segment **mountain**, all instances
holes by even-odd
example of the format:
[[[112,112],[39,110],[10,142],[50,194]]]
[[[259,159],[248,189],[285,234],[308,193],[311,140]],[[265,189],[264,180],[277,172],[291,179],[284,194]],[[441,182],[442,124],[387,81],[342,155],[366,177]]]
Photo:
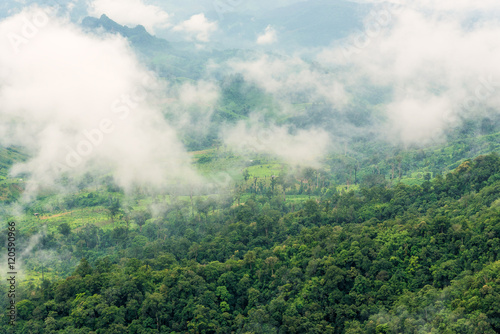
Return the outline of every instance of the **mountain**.
[[[149,34],[143,26],[139,25],[133,28],[118,24],[106,15],[102,15],[100,18],[86,17],[82,20],[81,25],[84,29],[98,34],[103,33],[116,33],[126,38],[130,43],[133,48],[138,54],[143,62],[155,70],[160,76],[167,77],[177,77],[193,79],[197,79],[203,71],[203,66],[209,57],[203,56],[191,45],[177,43],[173,44],[166,40]]]
[[[172,49],[172,47],[168,41],[156,37],[148,33],[142,24],[132,28],[118,24],[107,16],[103,14],[100,18],[88,17],[84,18],[81,24],[85,29],[95,30],[102,29],[109,33],[117,33],[128,39],[134,47],[138,49],[141,52],[148,55],[152,55],[158,52],[165,52]]]

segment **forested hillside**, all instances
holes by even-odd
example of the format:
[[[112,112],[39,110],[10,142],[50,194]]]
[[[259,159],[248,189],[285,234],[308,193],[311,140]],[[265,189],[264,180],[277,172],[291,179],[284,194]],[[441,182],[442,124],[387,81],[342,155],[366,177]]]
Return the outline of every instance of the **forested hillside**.
[[[90,224],[75,229],[64,223],[45,234],[37,248],[83,259],[67,279],[46,280],[20,288],[18,333],[349,333],[495,333],[500,331],[499,289],[500,251],[500,159],[496,153],[466,161],[449,174],[411,186],[400,184],[394,187],[377,186],[341,193],[329,191],[302,204],[285,201],[282,194],[254,195],[238,204],[230,198],[225,201],[198,200],[195,211],[171,203],[163,214],[154,219],[146,212],[136,212],[129,218],[124,212],[121,219],[128,224],[106,229]],[[74,207],[92,205],[91,199],[74,203]],[[13,333],[3,317],[3,333]],[[113,202],[107,208],[112,216]]]
[[[0,79],[0,248],[4,261],[0,266],[0,334],[282,334],[303,333],[364,334],[500,334],[500,66],[500,1],[252,0],[170,1],[148,0],[4,0],[0,6]]]

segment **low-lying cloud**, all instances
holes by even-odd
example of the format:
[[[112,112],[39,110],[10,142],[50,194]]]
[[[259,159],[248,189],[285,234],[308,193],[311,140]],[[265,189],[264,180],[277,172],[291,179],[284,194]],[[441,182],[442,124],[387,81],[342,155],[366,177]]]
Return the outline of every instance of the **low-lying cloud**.
[[[205,43],[210,41],[211,34],[215,32],[218,27],[217,22],[213,22],[208,20],[203,13],[192,15],[191,18],[175,26],[173,29],[175,31],[184,33],[188,39],[198,42],[203,42]]]
[[[365,29],[354,33],[348,38],[320,51],[310,50],[304,53],[314,58],[317,62],[306,62],[302,58],[293,56],[263,56],[250,60],[233,60],[227,65],[232,71],[243,74],[246,80],[262,88],[277,100],[286,104],[311,103],[328,103],[337,111],[359,108],[359,103],[370,90],[378,92],[377,106],[367,105],[379,119],[385,120],[385,125],[376,129],[382,137],[393,143],[400,143],[421,145],[445,139],[449,130],[461,125],[464,119],[486,117],[500,108],[500,69],[496,63],[500,56],[500,24],[497,18],[500,11],[500,4],[495,1],[483,1],[479,3],[468,1],[426,1],[416,3],[408,1],[363,1],[376,5],[367,16]],[[268,41],[270,26],[260,41]]]
[[[168,103],[162,104],[163,109],[169,119],[169,123],[173,125],[182,135],[206,135],[210,127],[211,117],[214,111],[214,108],[220,96],[219,86],[215,82],[209,81],[201,80],[197,82],[189,82],[169,88]]]
[[[256,117],[252,117],[251,122],[240,122],[233,128],[226,131],[223,137],[224,143],[237,152],[241,154],[269,154],[277,157],[292,166],[309,167],[319,168],[322,164],[322,160],[327,153],[329,148],[330,139],[328,133],[321,129],[314,129],[291,131],[290,127],[265,124]]]
[[[263,34],[259,35],[257,39],[257,44],[262,45],[267,45],[275,43],[277,40],[277,32],[271,25],[267,26]]]
[[[334,75],[312,65],[297,57],[280,57],[265,55],[253,60],[245,61],[237,60],[229,62],[228,66],[230,70],[242,74],[246,80],[262,88],[268,93],[272,94],[278,100],[289,103],[320,102],[327,102],[336,107],[343,107],[349,100],[349,96],[345,90],[344,83]]]
[[[386,102],[384,108],[389,121],[386,132],[395,136],[406,143],[423,143],[442,137],[448,129],[459,124],[461,119],[487,115],[488,110],[497,109],[500,105],[500,98],[498,92],[500,88],[500,68],[496,65],[500,55],[500,24],[493,13],[498,13],[500,6],[496,1],[473,2],[467,1],[423,1],[410,4],[406,1],[394,7],[383,7],[386,11],[373,12],[381,16],[372,20],[372,25],[362,34],[353,35],[352,43],[324,50],[318,57],[319,61],[335,66],[346,66],[350,68],[350,75],[351,87],[362,86],[364,82],[376,87],[382,87],[394,92],[391,99]]]
[[[34,157],[25,164],[15,166],[14,172],[31,174],[38,183],[51,183],[64,171],[78,175],[94,168],[111,171],[120,186],[129,187],[136,183],[163,185],[168,181],[194,176],[189,157],[178,138],[178,131],[206,130],[219,95],[218,86],[210,80],[180,85],[166,85],[140,64],[124,38],[112,35],[101,37],[89,35],[62,19],[53,17],[46,23],[34,8],[0,22],[0,34],[4,35],[0,60],[0,115],[4,121],[0,126],[0,140],[5,144],[26,146]],[[425,1],[410,4],[406,1],[382,4],[368,15],[366,31],[354,34],[349,45],[337,43],[317,53],[313,61],[306,61],[298,56],[248,55],[246,59],[223,61],[214,67],[226,74],[241,74],[245,81],[260,88],[276,102],[277,110],[250,110],[257,118],[274,113],[280,120],[279,124],[289,124],[287,120],[308,111],[313,104],[333,110],[330,120],[363,104],[362,95],[371,89],[381,93],[376,106],[367,105],[360,117],[370,116],[370,110],[386,123],[377,131],[393,143],[422,144],[445,138],[447,130],[461,124],[463,119],[487,115],[500,107],[500,68],[496,65],[500,55],[500,24],[493,14],[500,12],[497,1],[484,1],[473,6],[470,1]],[[334,141],[350,142],[339,135],[359,134],[358,119],[345,132],[307,125],[300,130],[290,126],[267,125],[252,119],[248,122],[226,127],[222,137],[226,144],[241,152],[248,150],[276,155],[293,164],[317,165]],[[197,43],[207,43],[218,27],[203,14],[198,14],[172,28]],[[261,36],[260,44],[275,41],[276,32],[270,25]],[[164,114],[176,116],[167,123]]]
[[[170,182],[196,178],[196,174],[191,167],[190,158],[177,136],[176,130],[166,122],[157,102],[162,99],[164,87],[154,74],[141,65],[125,39],[116,35],[97,36],[85,34],[77,27],[60,18],[49,16],[28,38],[22,37],[26,21],[35,26],[39,17],[43,17],[44,10],[32,8],[0,22],[0,36],[21,36],[24,43],[14,44],[8,39],[1,39],[0,68],[0,118],[0,141],[5,145],[19,145],[27,148],[33,157],[25,163],[14,165],[13,174],[27,173],[32,176],[32,186],[54,185],[59,177],[65,173],[75,176],[96,170],[111,172],[117,184],[128,189],[135,185],[164,186]]]

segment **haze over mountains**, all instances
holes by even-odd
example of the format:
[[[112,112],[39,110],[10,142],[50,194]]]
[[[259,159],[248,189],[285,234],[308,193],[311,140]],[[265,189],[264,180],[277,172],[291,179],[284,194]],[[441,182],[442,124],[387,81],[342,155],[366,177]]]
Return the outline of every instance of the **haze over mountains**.
[[[221,141],[239,151],[249,149],[241,143],[263,142],[268,144],[251,147],[259,153],[279,154],[287,143],[307,143],[300,138],[315,137],[320,142],[311,142],[296,152],[311,151],[316,158],[349,150],[359,153],[352,145],[373,138],[383,143],[407,147],[443,142],[472,118],[490,122],[495,130],[499,100],[494,93],[498,87],[495,80],[497,52],[495,35],[500,28],[490,14],[496,10],[496,4],[480,4],[472,12],[467,4],[452,6],[447,3],[434,4],[427,2],[411,6],[395,3],[365,3],[320,0],[274,4],[257,9],[251,3],[239,2],[224,6],[182,6],[181,14],[176,14],[171,7],[162,7],[162,3],[145,3],[133,0],[118,3],[110,0],[96,0],[90,3],[77,1],[58,6],[44,1],[32,2],[49,9],[48,29],[41,28],[33,40],[13,39],[12,31],[20,30],[41,7],[31,7],[5,21],[3,32],[11,38],[5,41],[17,50],[26,47],[25,53],[36,65],[37,55],[46,55],[39,60],[47,61],[47,69],[54,65],[49,59],[65,53],[71,75],[77,77],[86,76],[95,64],[113,60],[96,49],[95,58],[85,58],[88,68],[79,65],[65,46],[49,34],[75,34],[95,44],[108,43],[116,54],[124,53],[138,70],[135,75],[141,76],[145,67],[164,79],[155,96],[168,103],[155,103],[154,107],[189,150],[210,147]],[[119,77],[124,73],[106,65],[93,80],[104,83],[100,78]],[[10,1],[2,5],[4,15],[15,13],[28,5]],[[40,79],[33,82],[53,82],[54,87],[60,87],[60,80],[71,80],[71,76],[57,78],[40,73]],[[30,100],[21,89],[11,97],[14,111],[18,102]],[[93,91],[75,90],[78,99],[92,101]],[[308,160],[281,154],[291,161],[317,165],[317,159]],[[6,69],[18,60],[14,54],[2,59]],[[241,142],[235,143],[233,134],[243,127]],[[57,99],[60,93],[53,89],[46,103]],[[27,115],[41,113],[34,105],[29,105]],[[43,137],[52,132],[44,125],[38,129]],[[135,78],[130,77],[129,87],[143,85]],[[24,142],[23,138],[9,135],[9,142]],[[104,103],[96,116],[109,111]],[[468,131],[472,134],[484,131],[477,127]],[[19,77],[24,77],[23,67],[19,65]],[[53,44],[49,47],[41,42],[45,39]],[[37,152],[52,148],[32,148]],[[483,59],[479,63],[468,59]]]

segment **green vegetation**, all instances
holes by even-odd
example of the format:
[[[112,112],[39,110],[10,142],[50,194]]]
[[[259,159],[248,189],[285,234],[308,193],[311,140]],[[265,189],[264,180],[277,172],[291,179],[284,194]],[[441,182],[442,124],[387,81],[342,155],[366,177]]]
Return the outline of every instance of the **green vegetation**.
[[[280,180],[273,186],[269,183],[256,191],[245,190],[245,182],[231,195],[184,196],[138,197],[128,204],[120,193],[102,189],[67,197],[56,202],[51,196],[42,200],[40,209],[53,207],[37,219],[29,211],[20,225],[19,240],[37,236],[42,239],[25,259],[26,269],[34,274],[18,287],[18,319],[16,333],[374,333],[493,333],[500,331],[499,304],[500,241],[500,156],[493,154],[466,161],[445,176],[426,177],[421,184],[388,187],[380,184],[367,187],[362,183],[357,190],[339,192],[317,171],[303,171],[293,183],[294,191]],[[273,173],[281,169],[281,164],[265,163],[248,167],[248,177],[267,177],[266,169]],[[3,333],[13,332],[2,317]],[[45,229],[35,230],[42,220],[50,222]],[[297,195],[300,183],[307,194]]]
[[[500,119],[477,119],[447,133],[446,143],[423,143],[405,148],[376,138],[369,130],[377,125],[382,114],[377,106],[390,93],[383,89],[371,89],[342,111],[323,101],[312,101],[307,93],[286,97],[286,107],[261,88],[238,75],[221,72],[216,78],[221,97],[210,108],[208,128],[196,107],[177,114],[165,106],[164,115],[173,125],[189,117],[202,123],[204,131],[183,129],[178,134],[192,156],[197,171],[216,187],[180,188],[166,194],[149,195],[140,189],[126,195],[114,185],[110,175],[76,184],[75,192],[61,195],[44,190],[32,203],[16,206],[17,237],[23,265],[17,292],[18,321],[16,327],[9,327],[4,312],[0,317],[0,333],[46,334],[179,333],[374,333],[500,333],[500,278],[500,157],[492,153],[500,150]],[[230,124],[251,119],[256,110],[266,123],[287,127],[291,134],[300,129],[323,128],[339,141],[335,152],[326,157],[321,168],[302,168],[288,165],[267,154],[235,152],[221,143],[220,130]],[[252,51],[195,51],[175,45],[148,34],[143,27],[127,28],[104,16],[99,19],[87,18],[82,24],[89,29],[101,28],[124,35],[154,71],[171,83],[173,89],[203,77],[206,62],[233,59],[252,59]],[[8,172],[11,166],[28,158],[19,148],[0,148],[0,200],[2,213],[20,198],[26,188],[25,175],[10,179]],[[6,296],[7,284],[0,282],[0,293]],[[5,310],[8,300],[0,297],[0,307]],[[7,233],[3,228],[0,239],[4,244]]]
[[[144,26],[127,27],[106,16],[77,19],[85,32],[100,36],[117,33],[129,42],[123,64],[137,64],[129,57],[132,50],[140,64],[119,77],[114,66],[109,66],[118,85],[109,92],[132,88],[145,67],[160,79],[157,85],[141,82],[151,99],[144,110],[139,105],[143,89],[123,92],[127,106],[138,111],[130,125],[140,126],[154,122],[153,133],[133,143],[134,131],[125,126],[126,140],[113,139],[127,145],[119,154],[137,151],[152,141],[158,141],[157,153],[179,152],[177,143],[168,139],[176,136],[189,153],[201,180],[187,186],[174,172],[175,181],[161,189],[150,190],[139,180],[125,190],[118,187],[105,159],[96,165],[91,157],[54,181],[61,193],[42,182],[29,181],[45,177],[37,164],[63,153],[56,148],[34,145],[25,153],[21,147],[0,147],[0,212],[3,216],[0,243],[8,244],[7,221],[16,221],[16,326],[8,325],[8,279],[0,279],[0,334],[122,334],[185,333],[286,334],[291,333],[374,334],[500,334],[500,155],[500,117],[492,110],[495,81],[478,74],[481,85],[473,91],[475,67],[461,67],[434,52],[421,63],[416,61],[418,54],[397,55],[392,42],[380,44],[393,61],[384,62],[372,47],[364,50],[375,62],[368,68],[346,59],[362,50],[347,37],[357,28],[369,46],[375,22],[385,37],[400,36],[389,29],[402,26],[403,20],[394,21],[392,6],[363,7],[352,1],[303,1],[267,12],[257,2],[213,1],[211,12],[187,18],[170,3],[168,28],[149,22],[165,36],[185,35],[186,42],[168,41],[150,34]],[[39,71],[43,78],[20,71],[24,66],[5,60],[6,117],[2,136],[11,144],[10,135],[34,131],[55,136],[36,136],[25,142],[42,143],[76,134],[76,148],[91,145],[88,155],[104,140],[103,133],[91,141],[89,129],[73,126],[74,115],[52,125],[52,117],[25,117],[41,105],[41,116],[56,115],[68,103],[57,103],[60,93],[77,105],[67,88],[57,90],[69,65],[106,70],[99,62],[69,61],[56,68],[57,85],[46,84],[55,95],[45,107],[43,90],[20,86],[29,95],[36,91],[33,102],[22,104],[24,94],[9,94],[20,82],[46,82],[48,71]],[[392,123],[395,131],[412,128],[393,125],[414,120],[404,114],[415,109],[452,108],[445,120],[424,115],[415,130],[425,123],[437,133],[421,131],[420,142],[406,145],[386,131]],[[7,36],[15,50],[37,34],[41,15],[5,8],[5,18],[13,13],[35,15],[33,24],[24,16],[21,37],[12,33]],[[307,153],[328,152],[313,168],[277,160],[289,150],[300,159]],[[251,50],[218,50],[230,42],[237,47],[256,45],[263,31],[274,43]],[[139,172],[122,161],[155,162],[140,155],[118,160],[121,177]],[[86,100],[98,102],[80,110],[98,111],[104,96],[85,91],[90,79],[80,88]],[[100,11],[96,4],[73,0],[67,10]],[[482,16],[475,10],[465,27],[476,26]],[[160,156],[165,166],[177,166],[175,156]],[[112,95],[103,113],[116,112]],[[469,40],[482,35],[470,29],[462,34]],[[446,88],[447,80],[426,80],[439,77],[456,79],[457,83]],[[307,147],[293,147],[297,141],[285,138],[296,135]],[[152,108],[159,111],[169,126],[164,128]],[[9,130],[20,121],[29,131]],[[33,168],[11,168],[27,160]],[[422,82],[416,81],[419,67],[425,68]],[[17,170],[33,170],[33,175],[10,173]],[[77,71],[69,80],[86,78]],[[303,133],[321,140],[304,141]],[[48,39],[41,38],[28,48],[36,47]],[[343,64],[334,49],[347,56]],[[47,31],[57,31],[58,18]],[[29,152],[42,158],[29,161]],[[88,39],[89,56],[96,59]],[[426,96],[433,103],[417,103]],[[298,45],[311,47],[298,53]],[[151,4],[146,11],[160,8]],[[45,126],[34,126],[41,119]]]
[[[15,163],[20,162],[26,160],[27,156],[20,148],[13,147],[9,147],[5,148],[0,146],[0,181],[5,181],[8,177],[9,168]]]

